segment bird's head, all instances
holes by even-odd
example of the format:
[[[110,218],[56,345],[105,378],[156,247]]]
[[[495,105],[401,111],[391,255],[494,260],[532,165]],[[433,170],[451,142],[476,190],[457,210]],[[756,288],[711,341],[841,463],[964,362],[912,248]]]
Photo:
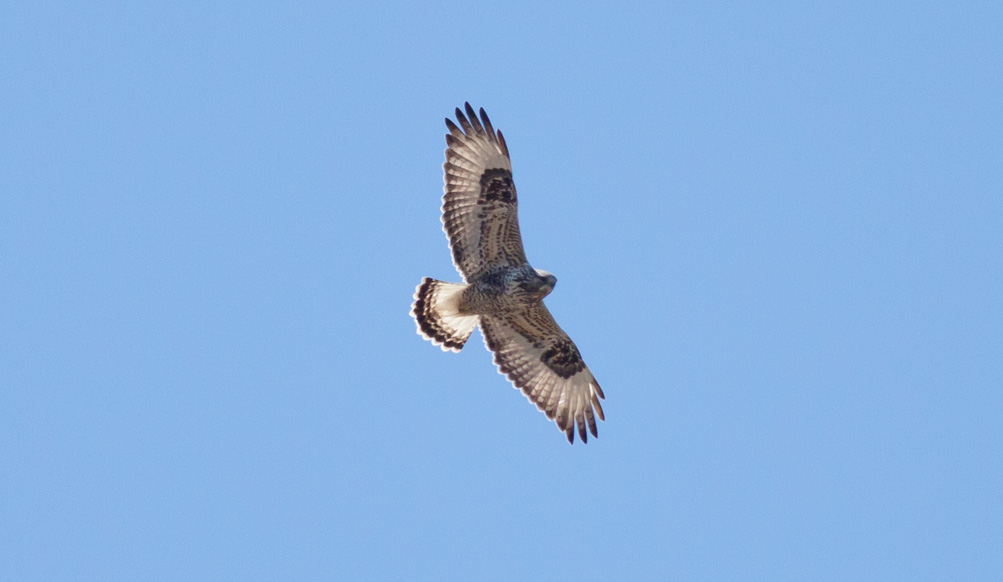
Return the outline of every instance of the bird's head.
[[[540,299],[550,294],[556,285],[557,279],[553,274],[539,269],[535,269],[536,273],[540,277],[538,295]]]

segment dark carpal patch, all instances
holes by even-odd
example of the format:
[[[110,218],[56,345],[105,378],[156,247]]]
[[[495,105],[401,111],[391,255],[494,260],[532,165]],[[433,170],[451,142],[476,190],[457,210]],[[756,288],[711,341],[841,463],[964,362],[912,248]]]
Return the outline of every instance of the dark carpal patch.
[[[562,339],[557,342],[550,348],[541,355],[541,361],[561,377],[567,379],[584,369],[585,367],[579,352],[575,345],[569,339]]]
[[[479,202],[485,202],[498,201],[511,204],[516,203],[516,193],[510,170],[497,168],[485,170],[480,179],[481,190]]]

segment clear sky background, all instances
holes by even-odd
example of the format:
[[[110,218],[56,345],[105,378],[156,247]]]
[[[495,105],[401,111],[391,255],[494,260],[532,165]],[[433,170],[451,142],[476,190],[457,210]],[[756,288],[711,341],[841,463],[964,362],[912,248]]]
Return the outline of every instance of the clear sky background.
[[[6,2],[0,13],[0,580],[1003,580],[1003,8],[999,2],[721,3],[394,3]],[[444,119],[466,100],[485,109],[509,139],[528,259],[560,279],[546,303],[580,348],[607,395],[599,439],[573,446],[494,367],[477,334],[460,354],[444,353],[418,336],[407,310],[422,275],[457,281],[439,221]]]

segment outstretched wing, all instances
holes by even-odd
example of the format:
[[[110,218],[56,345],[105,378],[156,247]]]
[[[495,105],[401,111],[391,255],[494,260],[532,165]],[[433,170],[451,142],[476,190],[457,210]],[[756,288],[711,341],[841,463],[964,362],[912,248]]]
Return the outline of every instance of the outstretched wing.
[[[494,354],[494,360],[500,371],[565,433],[570,443],[573,443],[576,425],[581,441],[587,442],[586,425],[593,436],[598,437],[595,419],[605,420],[599,399],[605,398],[601,388],[584,363],[576,346],[565,332],[558,326],[541,301],[524,311],[498,316],[481,316],[480,325],[487,346]]]
[[[470,104],[465,103],[466,115],[457,107],[455,114],[460,127],[447,118],[445,121],[450,133],[445,136],[444,191],[442,210],[443,228],[448,237],[455,267],[467,282],[498,266],[518,266],[526,263],[517,217],[517,200],[507,147],[500,131],[495,131],[482,108],[479,120]]]

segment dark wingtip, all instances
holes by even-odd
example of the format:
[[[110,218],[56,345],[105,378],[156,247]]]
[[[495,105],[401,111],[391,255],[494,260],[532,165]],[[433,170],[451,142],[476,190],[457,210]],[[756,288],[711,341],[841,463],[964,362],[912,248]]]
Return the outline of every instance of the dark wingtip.
[[[469,127],[469,123],[465,116],[463,112],[460,108],[456,108],[454,113],[457,121],[462,129],[465,130]]]
[[[481,119],[486,132],[491,139],[496,139],[495,131],[483,107],[479,111],[480,113]]]
[[[605,421],[604,412],[600,403],[598,399],[594,397],[592,403],[594,410],[596,414],[600,420]]]
[[[574,425],[572,424],[571,426],[564,430],[569,444],[574,444]]]
[[[500,144],[505,156],[508,157],[509,153],[504,137],[501,130],[497,130],[497,137],[499,144]]]
[[[468,117],[473,127],[477,133],[484,133],[484,129],[480,120],[470,104],[466,102],[465,106]]]

